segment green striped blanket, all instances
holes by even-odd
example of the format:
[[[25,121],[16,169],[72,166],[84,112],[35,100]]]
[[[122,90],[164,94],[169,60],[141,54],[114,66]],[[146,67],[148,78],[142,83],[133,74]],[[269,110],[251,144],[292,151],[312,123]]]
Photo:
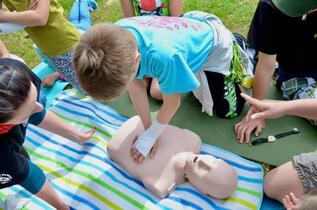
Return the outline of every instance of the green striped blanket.
[[[126,119],[107,106],[88,97],[84,97],[74,90],[67,90],[58,95],[50,108],[54,112],[60,117],[74,126],[84,131],[97,126],[97,133],[83,145],[79,145],[59,136],[31,125],[28,128],[25,146],[33,161],[44,170],[51,183],[63,200],[73,209],[130,209],[195,209],[199,210],[208,209],[259,209],[263,195],[263,171],[261,166],[232,153],[210,145],[203,144],[201,153],[210,154],[223,159],[233,166],[238,171],[238,188],[232,196],[224,200],[213,199],[200,193],[189,183],[180,184],[171,195],[164,199],[160,200],[144,188],[140,182],[132,178],[121,168],[115,164],[109,159],[106,148],[111,136]],[[22,197],[27,197],[31,200],[24,209],[36,210],[45,209],[54,209],[47,204],[24,190],[19,186],[14,186],[0,191],[0,199],[5,200],[8,194],[16,194]]]

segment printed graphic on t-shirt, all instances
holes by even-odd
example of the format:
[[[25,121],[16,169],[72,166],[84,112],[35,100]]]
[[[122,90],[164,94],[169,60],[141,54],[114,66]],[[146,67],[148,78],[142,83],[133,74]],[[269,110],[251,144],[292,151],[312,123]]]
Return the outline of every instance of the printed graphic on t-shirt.
[[[205,30],[210,30],[208,25],[206,24],[201,24],[200,22],[182,18],[176,17],[169,17],[153,16],[152,18],[148,19],[135,18],[135,17],[128,18],[128,20],[137,23],[139,26],[143,26],[149,28],[161,29],[165,29],[170,31],[183,30],[192,30],[196,31]]]
[[[8,174],[0,174],[0,184],[5,184],[11,181],[12,179],[12,177]]]

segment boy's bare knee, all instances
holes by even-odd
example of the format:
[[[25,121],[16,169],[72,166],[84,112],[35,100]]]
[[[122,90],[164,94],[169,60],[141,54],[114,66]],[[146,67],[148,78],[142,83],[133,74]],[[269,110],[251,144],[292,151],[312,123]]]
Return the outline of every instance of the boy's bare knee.
[[[269,173],[265,176],[264,183],[264,191],[265,193],[268,197],[279,201],[282,202],[283,197],[285,196],[283,191],[284,191],[283,187],[280,182],[276,179],[274,179],[274,174],[270,173]]]
[[[152,89],[151,87],[150,92],[151,97],[152,97],[157,100],[163,100],[163,98],[162,93],[158,90]]]
[[[273,180],[271,178],[269,174],[266,177],[265,175],[264,182],[264,191],[267,196],[271,198],[276,199],[275,196],[276,198],[276,187],[278,186],[274,186]]]

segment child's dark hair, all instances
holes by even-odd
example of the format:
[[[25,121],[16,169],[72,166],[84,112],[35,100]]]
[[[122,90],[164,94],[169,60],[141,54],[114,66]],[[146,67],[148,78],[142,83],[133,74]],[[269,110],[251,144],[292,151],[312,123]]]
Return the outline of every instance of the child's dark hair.
[[[20,108],[20,107],[26,100],[28,96],[31,85],[31,80],[29,75],[26,71],[30,71],[26,65],[19,61],[11,59],[5,58],[0,58],[0,123],[4,123],[8,121],[13,118],[16,110]]]

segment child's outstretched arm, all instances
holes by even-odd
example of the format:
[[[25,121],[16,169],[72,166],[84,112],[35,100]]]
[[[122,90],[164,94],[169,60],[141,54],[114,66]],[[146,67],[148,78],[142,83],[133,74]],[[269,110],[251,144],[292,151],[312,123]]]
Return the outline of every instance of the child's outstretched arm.
[[[0,22],[4,22],[20,24],[27,26],[41,26],[46,25],[47,22],[49,17],[49,12],[50,0],[31,0],[30,3],[28,10],[19,12],[13,11],[13,12],[5,10],[0,10]]]
[[[242,93],[241,96],[246,99],[249,103],[256,107],[259,112],[251,115],[252,120],[253,119],[257,119],[276,118],[280,117],[284,115],[293,115],[302,117],[310,119],[317,119],[317,110],[316,112],[317,104],[317,99],[307,99],[287,101],[271,100],[259,100]]]
[[[38,126],[44,129],[48,130],[52,132],[60,135],[68,139],[78,143],[82,144],[87,140],[95,133],[96,129],[94,128],[89,131],[85,133],[82,132],[78,130],[62,120],[52,112],[49,110],[47,110],[45,116],[43,120]]]

